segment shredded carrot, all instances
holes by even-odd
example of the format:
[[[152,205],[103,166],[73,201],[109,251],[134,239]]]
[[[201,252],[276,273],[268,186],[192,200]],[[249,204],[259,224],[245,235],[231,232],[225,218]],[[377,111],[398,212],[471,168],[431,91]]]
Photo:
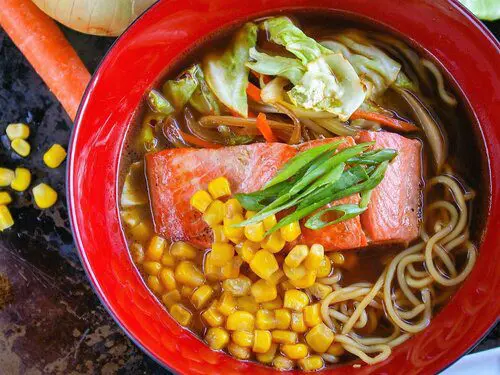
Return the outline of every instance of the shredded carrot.
[[[74,119],[85,89],[90,79],[90,74],[55,22],[43,12],[30,0],[0,0],[0,25],[7,33],[61,103],[70,117]]]
[[[199,147],[210,148],[218,148],[222,147],[222,145],[203,140],[197,137],[184,132],[180,130],[179,131],[179,132],[183,139],[187,142]]]
[[[256,121],[256,126],[262,134],[263,136],[267,142],[277,142],[277,140],[270,127],[265,114],[261,112],[261,113],[258,114]]]
[[[246,90],[248,96],[254,100],[254,101],[259,102],[261,101],[261,90],[256,86],[249,82]]]
[[[410,123],[393,118],[387,116],[379,113],[373,112],[369,112],[357,109],[351,116],[350,119],[352,120],[359,119],[363,119],[378,122],[381,124],[396,130],[407,132],[417,131],[420,128]]]

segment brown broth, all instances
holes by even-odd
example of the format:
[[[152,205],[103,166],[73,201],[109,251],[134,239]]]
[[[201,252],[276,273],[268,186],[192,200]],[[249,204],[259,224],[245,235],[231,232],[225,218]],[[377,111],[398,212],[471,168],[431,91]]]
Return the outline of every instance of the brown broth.
[[[479,129],[471,115],[464,99],[450,77],[445,74],[448,88],[460,102],[454,109],[436,100],[436,93],[431,93],[433,100],[428,103],[433,112],[433,116],[438,119],[447,135],[449,147],[448,163],[466,186],[476,192],[476,197],[470,217],[470,228],[471,238],[476,244],[480,243],[485,224],[489,193],[489,179],[484,147]],[[357,265],[351,269],[342,269],[342,285],[347,285],[359,282],[375,282],[382,272],[388,257],[394,256],[404,248],[402,246],[382,247],[349,251],[357,257]],[[302,29],[311,37],[323,36],[345,27],[388,32],[380,27],[357,20],[325,14],[311,13],[297,13],[292,16],[298,21]],[[199,45],[177,61],[162,78],[160,82],[174,77],[184,68],[197,61],[208,51],[225,45],[234,28],[222,32]],[[131,163],[143,159],[145,151],[135,147],[140,131],[141,120],[148,111],[146,103],[138,112],[137,119],[130,127],[120,166],[121,172],[119,186],[123,184],[124,177]],[[384,107],[395,112],[402,118],[413,122],[417,122],[408,106],[398,97],[389,91],[383,97],[381,102]],[[432,166],[429,159],[429,147],[425,139],[421,139],[423,144],[424,180],[432,175]],[[206,327],[196,312],[190,329],[199,336],[203,337]],[[129,245],[138,241],[124,224],[123,229]],[[416,46],[411,46],[416,52],[439,65],[433,58]],[[387,329],[382,321],[374,334],[387,334]],[[189,299],[184,297],[181,302],[187,307],[195,311]],[[457,256],[458,270],[465,261],[462,256]],[[202,269],[202,257],[201,252],[195,263]],[[274,52],[286,54],[283,49],[274,47]],[[161,141],[159,149],[167,147],[167,142]],[[138,265],[139,271],[146,277],[142,267]],[[142,241],[142,246],[147,247],[147,241]],[[150,218],[150,211],[143,213]],[[350,355],[343,358],[349,361]],[[442,308],[441,304],[434,309]],[[221,293],[217,290],[216,295]]]

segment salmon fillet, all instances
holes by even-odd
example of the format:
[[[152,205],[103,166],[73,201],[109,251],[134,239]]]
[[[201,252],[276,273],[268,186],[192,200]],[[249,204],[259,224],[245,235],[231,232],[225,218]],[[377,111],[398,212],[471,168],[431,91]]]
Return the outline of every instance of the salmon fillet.
[[[203,248],[208,248],[212,241],[212,233],[199,212],[190,206],[189,201],[191,197],[197,190],[206,189],[209,182],[216,177],[225,176],[230,182],[233,193],[246,193],[258,190],[270,179],[285,162],[297,153],[321,144],[338,140],[339,137],[308,142],[298,146],[293,146],[277,143],[263,143],[214,149],[170,149],[146,155],[146,168],[153,219],[156,232],[173,241],[183,240]],[[420,143],[395,134],[383,132],[361,132],[357,142],[376,141],[378,147],[391,147],[398,150],[399,154],[389,167],[381,184],[375,189],[368,209],[362,216],[315,231],[302,227],[302,234],[298,242],[309,244],[320,243],[328,250],[346,250],[364,247],[369,244],[407,242],[415,238],[418,233],[418,208],[420,200]],[[330,204],[359,203],[359,195],[356,194]],[[346,142],[340,145],[339,149],[354,145],[356,141],[351,137],[346,137]]]
[[[382,243],[408,243],[417,237],[419,229],[419,211],[422,200],[421,193],[422,182],[421,169],[421,145],[420,141],[404,137],[394,133],[362,131],[357,139],[360,142],[376,141],[376,148],[392,148],[398,150],[398,156],[389,164],[383,180],[373,191],[368,208],[361,216],[361,222],[364,230],[370,242],[375,244]]]
[[[190,206],[189,201],[192,195],[200,189],[206,189],[209,182],[217,177],[224,176],[229,180],[233,193],[246,193],[258,190],[275,175],[277,171],[285,162],[296,154],[296,149],[288,145],[279,143],[258,143],[249,145],[228,147],[219,149],[169,149],[156,153],[146,155],[146,166],[150,198],[154,224],[156,232],[173,241],[185,240],[203,248],[208,248],[212,241],[212,233],[199,212]]]
[[[366,237],[361,225],[360,216],[332,225],[319,230],[315,230],[309,229],[301,225],[302,229],[302,235],[298,242],[310,246],[316,243],[320,243],[324,246],[326,251],[355,249],[366,246],[367,242]],[[327,143],[332,143],[344,137],[335,137],[326,139],[310,141],[298,146],[299,152]],[[358,193],[353,195],[331,203],[328,206],[343,204],[358,204],[360,198]],[[345,142],[336,147],[339,150],[355,145],[355,140],[351,137],[345,137]],[[301,221],[302,225],[307,219],[307,217]]]

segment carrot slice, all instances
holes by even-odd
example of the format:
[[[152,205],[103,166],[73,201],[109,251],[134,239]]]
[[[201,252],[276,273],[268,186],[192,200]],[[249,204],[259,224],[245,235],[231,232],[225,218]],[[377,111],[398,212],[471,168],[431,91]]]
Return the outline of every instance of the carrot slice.
[[[418,127],[410,123],[393,118],[387,116],[379,113],[373,112],[369,112],[357,109],[351,116],[349,120],[362,119],[378,122],[383,125],[399,131],[410,132],[419,130]]]
[[[258,114],[256,121],[256,126],[262,134],[266,141],[269,142],[277,142],[277,139],[273,133],[271,127],[270,127],[265,114],[261,112],[261,113]]]
[[[60,102],[72,120],[76,115],[77,110],[86,87],[90,79],[90,74],[55,22],[38,8],[31,0],[0,0],[0,25],[6,32],[44,81]]]
[[[218,148],[222,147],[222,145],[203,140],[197,137],[184,132],[180,130],[179,131],[179,132],[183,139],[187,142],[199,147],[208,148]]]
[[[254,100],[254,101],[259,102],[261,101],[261,90],[256,86],[249,82],[248,83],[246,91],[248,96]]]

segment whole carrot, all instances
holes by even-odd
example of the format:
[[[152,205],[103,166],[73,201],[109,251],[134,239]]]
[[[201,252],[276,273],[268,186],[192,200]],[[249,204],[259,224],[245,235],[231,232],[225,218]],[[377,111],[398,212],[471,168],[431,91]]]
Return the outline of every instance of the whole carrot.
[[[14,42],[60,102],[73,121],[85,89],[90,79],[90,74],[55,22],[45,14],[30,0],[0,0],[0,25]]]

